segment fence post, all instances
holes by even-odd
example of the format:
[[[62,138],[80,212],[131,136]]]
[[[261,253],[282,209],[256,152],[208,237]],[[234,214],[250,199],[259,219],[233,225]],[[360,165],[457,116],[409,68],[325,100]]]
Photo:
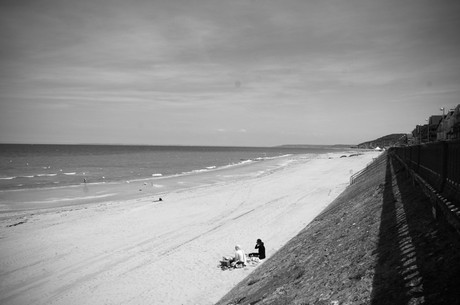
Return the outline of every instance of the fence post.
[[[441,174],[441,183],[439,192],[442,193],[446,182],[447,177],[448,161],[449,154],[448,153],[449,149],[448,144],[446,141],[443,141],[442,148],[442,157],[441,155],[442,160]]]

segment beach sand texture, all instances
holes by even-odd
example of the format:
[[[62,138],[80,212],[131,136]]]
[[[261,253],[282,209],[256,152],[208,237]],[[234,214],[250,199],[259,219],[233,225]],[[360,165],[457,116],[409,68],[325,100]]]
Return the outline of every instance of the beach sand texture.
[[[3,213],[0,218],[0,304],[213,304],[258,266],[251,266],[226,272],[217,267],[222,255],[233,255],[234,244],[239,244],[248,253],[254,251],[255,239],[260,238],[265,242],[268,258],[302,229],[347,187],[350,175],[365,167],[380,152],[368,151],[359,155],[341,158],[344,153],[323,154],[311,159],[300,155],[288,157],[292,160],[280,169],[238,179],[232,179],[211,185],[185,189],[162,195],[163,202],[154,202],[152,196],[140,198],[35,211]]]

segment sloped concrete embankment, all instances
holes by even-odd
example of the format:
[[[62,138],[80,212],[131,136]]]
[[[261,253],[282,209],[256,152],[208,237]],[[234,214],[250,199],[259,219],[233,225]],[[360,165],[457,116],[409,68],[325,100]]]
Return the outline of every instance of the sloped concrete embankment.
[[[457,304],[460,297],[460,243],[458,235],[450,227],[433,219],[430,202],[419,188],[411,182],[403,166],[383,153],[376,161],[377,166],[373,166],[348,188],[302,231],[220,300],[217,304],[431,304]]]

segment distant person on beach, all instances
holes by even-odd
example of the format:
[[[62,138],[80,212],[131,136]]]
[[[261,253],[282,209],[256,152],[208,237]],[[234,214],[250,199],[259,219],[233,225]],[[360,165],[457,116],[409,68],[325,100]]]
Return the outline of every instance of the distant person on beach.
[[[257,239],[255,249],[258,249],[258,253],[251,253],[250,252],[249,257],[256,257],[260,259],[266,259],[265,248],[264,244],[261,239]]]

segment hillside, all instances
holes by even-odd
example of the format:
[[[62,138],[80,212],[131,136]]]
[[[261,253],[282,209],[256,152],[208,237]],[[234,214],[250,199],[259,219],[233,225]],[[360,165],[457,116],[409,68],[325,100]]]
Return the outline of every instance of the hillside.
[[[374,148],[378,147],[382,148],[401,144],[406,144],[407,142],[407,135],[403,133],[398,133],[396,134],[392,134],[384,136],[374,140],[361,143],[357,145],[360,148]]]
[[[285,145],[277,146],[275,147],[284,148],[290,148],[309,149],[313,149],[317,148],[320,149],[329,148],[336,149],[344,149],[352,147],[354,145],[343,144],[325,145],[305,144],[287,144]]]
[[[390,304],[458,304],[460,279],[460,237],[443,224],[433,220],[430,203],[417,187],[412,185],[402,167],[395,161],[388,161],[385,154],[379,158],[379,165],[348,188],[302,231],[221,299],[217,304],[369,304],[377,305]]]

